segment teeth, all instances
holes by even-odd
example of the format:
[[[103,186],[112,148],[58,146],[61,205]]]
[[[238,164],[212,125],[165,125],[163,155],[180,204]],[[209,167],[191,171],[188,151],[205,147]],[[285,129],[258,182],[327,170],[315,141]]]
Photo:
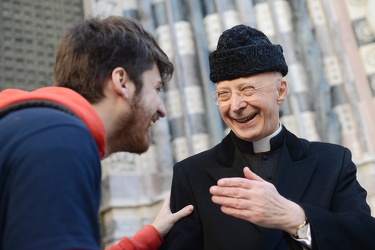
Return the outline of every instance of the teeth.
[[[248,117],[244,119],[236,119],[237,122],[241,123],[245,123],[253,119],[256,115],[255,113],[253,116]]]
[[[154,123],[153,121],[150,121],[149,127],[152,127]]]
[[[247,119],[237,120],[236,121],[240,123],[244,123],[250,120],[249,118],[245,118]]]

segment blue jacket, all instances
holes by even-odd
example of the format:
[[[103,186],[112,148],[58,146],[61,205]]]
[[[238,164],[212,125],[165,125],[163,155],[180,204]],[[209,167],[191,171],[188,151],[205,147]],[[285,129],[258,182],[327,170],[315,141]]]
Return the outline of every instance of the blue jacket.
[[[13,105],[27,101],[32,103],[36,100],[48,101],[48,106],[34,105],[13,110],[0,118],[0,249],[24,250],[33,249],[100,249],[100,235],[98,213],[100,200],[101,172],[100,160],[104,145],[99,142],[104,140],[104,127],[89,103],[82,97],[71,90],[55,87],[48,87],[35,92],[5,91],[0,93],[0,106],[3,111]],[[50,102],[60,105],[62,109],[49,107]],[[12,98],[11,105],[3,105]],[[74,113],[66,112],[66,108]]]

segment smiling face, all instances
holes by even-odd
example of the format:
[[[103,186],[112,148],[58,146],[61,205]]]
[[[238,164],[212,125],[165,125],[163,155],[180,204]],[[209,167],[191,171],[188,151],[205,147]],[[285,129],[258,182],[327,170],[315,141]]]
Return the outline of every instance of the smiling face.
[[[113,135],[109,141],[113,152],[123,151],[140,154],[148,150],[150,143],[150,127],[160,118],[165,117],[166,113],[166,110],[161,97],[159,94],[163,86],[160,74],[157,66],[155,65],[152,69],[144,72],[142,76],[143,83],[143,87],[137,96],[133,90],[129,95],[128,102],[129,107],[117,121]]]
[[[287,84],[280,73],[276,72],[268,72],[238,79],[221,81],[217,85],[217,91],[228,91],[232,92],[231,97],[228,101],[219,101],[218,103],[221,116],[224,121],[239,138],[250,142],[257,141],[271,134],[276,131],[279,125],[279,114],[280,106],[283,102],[287,94]],[[249,97],[242,94],[252,85],[255,89]],[[241,90],[246,90],[240,94]]]

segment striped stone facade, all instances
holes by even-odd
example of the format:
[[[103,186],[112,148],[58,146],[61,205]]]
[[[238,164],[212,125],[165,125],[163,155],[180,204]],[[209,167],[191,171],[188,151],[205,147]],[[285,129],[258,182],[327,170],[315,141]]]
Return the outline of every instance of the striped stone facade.
[[[103,161],[101,216],[103,247],[116,243],[122,236],[131,236],[141,227],[152,222],[170,188],[173,163],[215,145],[228,132],[210,96],[215,86],[208,80],[208,53],[215,49],[218,37],[226,29],[241,22],[258,28],[268,35],[272,41],[283,46],[290,71],[287,77],[291,90],[287,100],[282,106],[281,121],[286,127],[297,135],[312,140],[320,140],[344,145],[352,151],[354,160],[358,167],[358,180],[368,190],[368,199],[374,215],[375,208],[375,25],[369,15],[369,4],[375,0],[303,0],[95,0],[38,1],[18,0],[0,0],[0,90],[11,87],[29,90],[52,84],[54,58],[60,38],[73,23],[88,15],[119,15],[139,19],[148,31],[154,34],[158,42],[174,63],[176,70],[172,79],[166,87],[164,95],[168,117],[157,122],[152,129],[152,144],[149,151],[141,155],[122,153],[114,154]]]

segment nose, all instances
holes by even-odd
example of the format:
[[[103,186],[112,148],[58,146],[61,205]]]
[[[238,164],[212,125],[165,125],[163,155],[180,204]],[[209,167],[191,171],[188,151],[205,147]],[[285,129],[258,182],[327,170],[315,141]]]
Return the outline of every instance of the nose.
[[[239,92],[233,92],[230,100],[229,103],[231,105],[231,109],[233,112],[237,112],[242,109],[246,107],[247,104],[246,101],[245,102]]]
[[[160,105],[157,111],[158,116],[162,118],[166,116],[167,112],[164,104],[162,100],[160,104]]]

